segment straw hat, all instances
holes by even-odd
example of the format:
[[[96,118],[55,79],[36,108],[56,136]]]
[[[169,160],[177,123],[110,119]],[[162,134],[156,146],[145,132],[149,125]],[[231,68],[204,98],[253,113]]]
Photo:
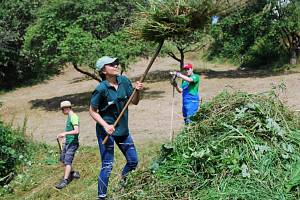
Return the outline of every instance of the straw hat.
[[[71,107],[72,106],[70,101],[62,101],[60,104],[60,108]]]

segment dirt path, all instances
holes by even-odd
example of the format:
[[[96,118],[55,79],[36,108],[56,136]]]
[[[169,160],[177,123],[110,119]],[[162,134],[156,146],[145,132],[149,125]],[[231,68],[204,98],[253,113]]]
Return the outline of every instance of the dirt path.
[[[27,130],[27,134],[32,136],[35,140],[54,144],[56,135],[63,130],[65,123],[65,116],[60,113],[59,106],[60,101],[68,99],[75,105],[74,109],[78,114],[81,120],[81,128],[80,139],[82,144],[87,145],[96,145],[95,128],[95,124],[88,114],[88,107],[90,95],[97,84],[95,80],[88,80],[81,74],[71,68],[67,68],[62,75],[54,77],[46,82],[32,87],[22,88],[5,94],[0,96],[0,102],[4,103],[0,110],[1,117],[7,122],[11,122],[16,126],[20,127],[26,122]],[[176,62],[170,59],[165,59],[156,60],[149,76],[150,80],[146,82],[143,97],[138,106],[130,106],[129,124],[131,132],[136,142],[142,144],[150,140],[161,141],[167,140],[170,136],[171,128],[172,88],[169,83],[168,76],[168,71],[176,68]],[[211,66],[204,63],[191,60],[193,63],[202,68],[214,68],[218,73],[208,73],[206,78],[202,79],[200,88],[202,99],[206,101],[224,89],[247,91],[253,93],[262,92],[271,89],[274,85],[285,84],[287,88],[281,97],[292,109],[300,110],[300,105],[299,101],[300,97],[299,89],[300,85],[300,76],[298,73],[282,75],[261,77],[245,72],[235,75],[236,71],[227,71],[235,68],[228,66]],[[181,116],[181,96],[175,93],[174,108],[174,118],[173,127],[176,133],[183,127],[183,120]],[[133,79],[143,73],[143,70],[149,61],[143,60],[134,65],[127,75]],[[236,77],[241,76],[245,78]]]

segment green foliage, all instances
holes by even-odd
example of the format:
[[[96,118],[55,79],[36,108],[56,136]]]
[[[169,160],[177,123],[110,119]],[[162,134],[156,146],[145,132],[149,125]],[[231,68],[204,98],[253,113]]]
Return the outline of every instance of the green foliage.
[[[1,120],[0,123],[0,176],[0,185],[6,184],[11,180],[18,165],[25,162],[28,156],[28,143],[26,140],[23,132],[14,130],[9,126],[5,125]]]
[[[53,0],[55,1],[50,1],[42,6],[39,10],[38,17],[37,21],[31,25],[26,33],[25,37],[25,41],[23,53],[32,61],[31,66],[32,64],[33,68],[40,72],[40,75],[56,73],[60,68],[64,60],[60,59],[58,45],[62,42],[69,31],[69,27],[73,25],[80,14],[83,8],[77,5],[81,5],[71,1],[57,1]]]
[[[40,8],[37,16],[38,18],[28,29],[25,36],[24,54],[32,61],[31,66],[42,74],[57,73],[66,62],[74,63],[78,65],[88,65],[93,67],[97,58],[109,54],[111,56],[119,56],[124,64],[128,64],[130,62],[129,58],[144,54],[146,44],[141,45],[140,41],[130,41],[129,34],[123,33],[125,28],[130,22],[130,17],[135,10],[134,1],[122,1],[118,0],[112,1],[102,0],[76,1],[66,0],[62,1],[58,0],[52,0],[45,4]]]
[[[133,38],[131,34],[126,30],[121,30],[123,31],[116,32],[112,34],[104,39],[100,41],[99,48],[100,46],[100,52],[104,55],[114,55],[114,56],[119,58],[121,64],[123,69],[126,69],[129,64],[134,62],[137,57],[147,57],[154,49],[154,44],[145,42],[140,39]]]
[[[269,66],[277,62],[287,63],[290,52],[290,48],[288,42],[285,41],[292,35],[300,31],[300,18],[299,5],[292,2],[280,2],[272,0],[257,0],[255,3],[249,4],[242,8],[234,10],[229,16],[221,17],[219,21],[212,29],[211,34],[214,39],[210,52],[210,58],[218,57],[229,58],[233,60],[233,62],[240,63],[242,67],[257,68],[264,66]]]
[[[43,0],[7,0],[5,1],[1,1],[0,14],[0,80],[0,88],[10,88],[21,83],[26,80],[28,84],[28,80],[32,75],[32,68],[28,67],[28,62],[21,53],[21,48],[23,44],[23,39],[26,29],[29,25],[35,18],[35,12],[40,5],[42,4]]]
[[[98,41],[94,38],[90,32],[86,32],[81,28],[77,26],[72,26],[68,28],[67,27],[64,40],[58,44],[58,47],[59,53],[57,56],[60,62],[63,63],[72,62],[76,63],[80,65],[86,64],[87,65],[93,66],[94,62],[97,58],[97,51],[99,45],[99,41]]]
[[[300,118],[284,106],[273,93],[256,95],[239,92],[231,93],[223,92],[208,102],[203,104],[194,118],[194,122],[184,129],[171,144],[163,146],[160,156],[153,164],[151,171],[149,169],[130,177],[127,189],[128,199],[245,199],[299,199],[300,175],[299,171],[300,151]]]

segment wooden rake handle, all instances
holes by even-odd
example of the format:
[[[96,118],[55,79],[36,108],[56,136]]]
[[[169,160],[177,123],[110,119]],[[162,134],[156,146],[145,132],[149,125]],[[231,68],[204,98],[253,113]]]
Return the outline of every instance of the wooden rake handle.
[[[147,67],[143,75],[140,79],[139,82],[143,82],[146,77],[146,76],[154,62],[158,55],[163,45],[164,41],[163,39],[159,44],[157,48],[155,53],[151,59],[150,62]],[[125,111],[128,107],[137,91],[137,89],[134,89],[134,90],[124,107],[116,120],[113,125],[115,127],[119,122]],[[110,136],[109,133],[104,139],[102,142],[102,144],[106,144]]]
[[[59,138],[56,139],[58,144],[60,155],[62,152],[62,146],[60,141]]]

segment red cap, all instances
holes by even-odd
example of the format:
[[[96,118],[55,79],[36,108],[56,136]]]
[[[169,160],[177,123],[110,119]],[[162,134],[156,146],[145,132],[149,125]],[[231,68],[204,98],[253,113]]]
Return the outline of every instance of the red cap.
[[[183,69],[189,69],[193,68],[192,64],[190,63],[186,64],[183,66]]]

